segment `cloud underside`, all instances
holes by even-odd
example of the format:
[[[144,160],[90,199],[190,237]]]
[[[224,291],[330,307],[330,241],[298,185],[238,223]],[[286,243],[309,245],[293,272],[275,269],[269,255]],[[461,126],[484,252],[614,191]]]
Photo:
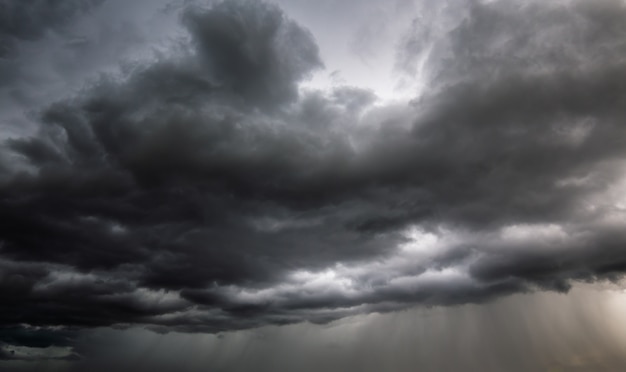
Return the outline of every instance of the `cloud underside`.
[[[50,326],[80,327],[144,324],[163,330],[212,332],[305,321],[324,322],[359,313],[396,310],[417,304],[448,305],[485,301],[505,294],[536,289],[566,291],[574,281],[617,280],[626,271],[626,180],[622,176],[626,158],[625,106],[626,102],[626,10],[618,1],[508,4],[457,1],[453,12],[444,7],[431,17],[417,18],[398,51],[398,67],[406,74],[417,74],[416,64],[427,87],[410,105],[377,104],[375,94],[355,87],[336,87],[326,91],[300,91],[297,84],[323,66],[313,35],[283,14],[277,6],[255,1],[227,1],[206,8],[188,7],[180,19],[189,36],[170,57],[163,57],[118,76],[104,77],[74,98],[66,98],[42,110],[38,134],[4,141],[0,155],[0,307],[3,342],[35,347]],[[55,333],[58,346],[70,336]]]

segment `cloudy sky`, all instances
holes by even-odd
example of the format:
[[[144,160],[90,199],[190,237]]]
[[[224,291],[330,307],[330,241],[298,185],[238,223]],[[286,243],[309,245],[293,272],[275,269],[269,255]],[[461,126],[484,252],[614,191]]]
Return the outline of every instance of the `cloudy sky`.
[[[391,0],[135,0],[0,0],[0,369],[10,371],[292,371],[619,371],[626,361],[626,294],[623,279],[626,267],[626,4],[620,0]]]

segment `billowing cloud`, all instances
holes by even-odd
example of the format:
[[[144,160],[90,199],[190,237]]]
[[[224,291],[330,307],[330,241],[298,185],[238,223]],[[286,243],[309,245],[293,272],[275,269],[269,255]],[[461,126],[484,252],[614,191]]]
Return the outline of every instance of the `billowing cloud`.
[[[183,7],[180,20],[185,33],[168,54],[103,77],[74,96],[62,98],[41,110],[37,134],[4,140],[0,159],[3,169],[0,187],[0,292],[10,300],[0,305],[5,332],[0,341],[29,347],[48,339],[50,329],[71,333],[84,327],[146,325],[158,330],[215,332],[305,321],[322,323],[354,314],[392,311],[415,305],[453,305],[486,301],[505,294],[538,290],[567,291],[575,281],[617,280],[626,269],[626,226],[624,119],[624,59],[626,10],[621,2],[561,2],[557,4],[459,1],[416,19],[398,49],[398,68],[418,80],[424,88],[410,104],[378,103],[375,92],[345,85],[326,90],[301,89],[299,84],[323,66],[313,35],[269,2],[235,0]]]

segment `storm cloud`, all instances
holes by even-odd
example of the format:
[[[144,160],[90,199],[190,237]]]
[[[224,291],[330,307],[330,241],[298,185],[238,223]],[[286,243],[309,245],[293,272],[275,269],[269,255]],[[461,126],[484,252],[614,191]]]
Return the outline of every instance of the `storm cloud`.
[[[508,2],[457,1],[422,9],[398,45],[397,72],[421,83],[410,102],[384,102],[371,91],[352,86],[335,86],[326,90],[304,88],[300,85],[324,67],[314,35],[270,2],[234,0],[183,6],[178,15],[183,36],[146,63],[136,63],[87,83],[80,91],[38,109],[36,134],[6,138],[0,148],[0,296],[1,343],[31,347],[69,347],[80,329],[142,325],[158,331],[217,332],[299,322],[324,323],[352,315],[400,310],[416,305],[455,305],[484,302],[513,293],[547,290],[565,292],[576,282],[619,281],[626,269],[626,179],[622,176],[626,165],[626,59],[626,7],[619,1]],[[54,8],[31,9],[10,0],[5,7],[38,24],[30,29],[7,10],[0,11],[21,25],[0,30],[3,40],[35,39],[75,13]],[[34,21],[45,10],[46,23]]]

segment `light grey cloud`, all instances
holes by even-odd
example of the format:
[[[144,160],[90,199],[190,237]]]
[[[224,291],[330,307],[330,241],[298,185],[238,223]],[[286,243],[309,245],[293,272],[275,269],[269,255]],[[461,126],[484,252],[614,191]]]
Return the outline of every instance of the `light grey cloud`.
[[[272,326],[217,335],[172,333],[159,335],[143,330],[97,330],[82,339],[84,345],[93,345],[91,360],[77,365],[74,370],[151,370],[160,372],[178,369],[201,370],[246,371],[252,369],[263,371],[288,370],[315,371],[322,369],[330,371],[400,371],[481,370],[485,371],[580,370],[615,371],[624,363],[623,348],[625,340],[623,332],[613,321],[621,317],[623,296],[615,297],[617,288],[607,290],[585,284],[574,289],[567,296],[556,293],[542,293],[515,295],[484,305],[467,305],[452,307],[419,308],[391,314],[372,314],[346,318],[326,325],[297,324],[285,326]]]

